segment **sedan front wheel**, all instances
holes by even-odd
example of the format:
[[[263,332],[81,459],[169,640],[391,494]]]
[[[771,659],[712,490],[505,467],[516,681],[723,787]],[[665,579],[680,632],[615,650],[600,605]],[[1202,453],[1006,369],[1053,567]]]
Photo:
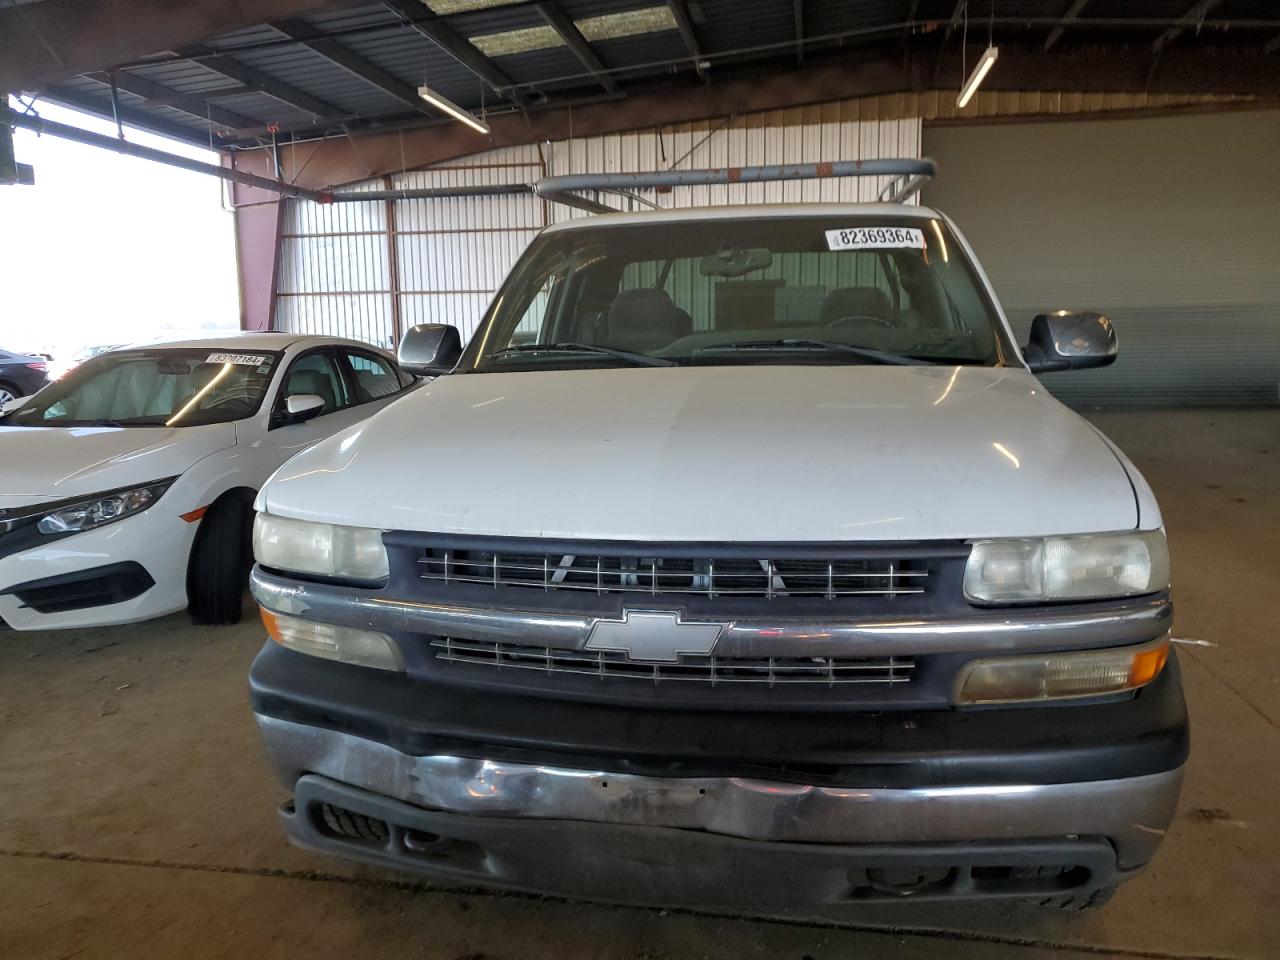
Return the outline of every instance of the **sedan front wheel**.
[[[192,553],[188,574],[189,612],[194,623],[204,625],[225,625],[240,622],[248,571],[251,565],[250,540],[251,512],[241,498],[232,495],[215,502],[201,520]]]

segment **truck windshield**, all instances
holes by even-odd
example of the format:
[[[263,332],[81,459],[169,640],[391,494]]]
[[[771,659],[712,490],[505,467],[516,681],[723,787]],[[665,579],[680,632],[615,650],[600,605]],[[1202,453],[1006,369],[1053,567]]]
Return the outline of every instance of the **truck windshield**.
[[[209,349],[156,349],[115,351],[90,359],[35,395],[30,401],[0,420],[4,426],[78,427],[82,426],[191,426],[242,419],[256,413],[266,392],[279,353],[267,351],[248,351],[241,353]]]
[[[536,240],[512,272],[463,357],[459,372],[719,364],[845,364],[920,363],[997,365],[1012,354],[993,306],[946,222],[907,215],[850,216],[747,218],[596,226],[551,232]]]

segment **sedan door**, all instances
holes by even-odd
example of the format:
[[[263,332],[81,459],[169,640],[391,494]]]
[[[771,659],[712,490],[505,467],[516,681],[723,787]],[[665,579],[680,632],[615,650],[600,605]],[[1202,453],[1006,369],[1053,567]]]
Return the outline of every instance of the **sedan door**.
[[[270,437],[278,465],[318,442],[370,416],[396,398],[404,389],[399,373],[389,361],[373,352],[352,348],[327,346],[306,351],[293,360],[281,381],[271,414]],[[319,414],[297,423],[286,411],[287,398],[295,395],[317,395],[324,401]]]

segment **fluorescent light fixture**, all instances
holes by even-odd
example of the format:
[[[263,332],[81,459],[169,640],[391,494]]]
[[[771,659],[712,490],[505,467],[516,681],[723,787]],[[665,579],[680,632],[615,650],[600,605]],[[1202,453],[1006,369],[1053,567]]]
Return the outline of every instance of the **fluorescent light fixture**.
[[[485,134],[490,133],[490,127],[472,114],[426,86],[419,86],[418,93],[423,100],[445,113],[453,117],[480,133]]]
[[[957,108],[964,108],[969,102],[996,61],[998,56],[998,48],[990,45],[984,52],[962,87],[957,100]]]

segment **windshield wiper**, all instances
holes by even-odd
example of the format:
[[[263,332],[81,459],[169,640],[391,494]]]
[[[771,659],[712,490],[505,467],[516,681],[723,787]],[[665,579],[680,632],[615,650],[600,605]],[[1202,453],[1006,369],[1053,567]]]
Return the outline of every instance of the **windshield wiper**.
[[[874,363],[897,365],[929,365],[929,360],[862,347],[835,341],[805,338],[782,338],[753,340],[711,345],[698,349],[698,354],[720,351],[766,351],[772,349],[796,349],[837,353],[853,355]]]
[[[109,418],[97,418],[97,419],[69,421],[65,422],[66,426],[89,427],[103,427],[122,428],[162,426],[163,422],[152,419],[133,418],[124,420]],[[51,421],[45,425],[56,425],[56,421]]]
[[[539,353],[586,354],[605,356],[620,360],[636,366],[676,366],[675,361],[640,353],[600,346],[571,342],[547,344],[523,344],[505,348],[490,355],[489,360],[511,355]]]

